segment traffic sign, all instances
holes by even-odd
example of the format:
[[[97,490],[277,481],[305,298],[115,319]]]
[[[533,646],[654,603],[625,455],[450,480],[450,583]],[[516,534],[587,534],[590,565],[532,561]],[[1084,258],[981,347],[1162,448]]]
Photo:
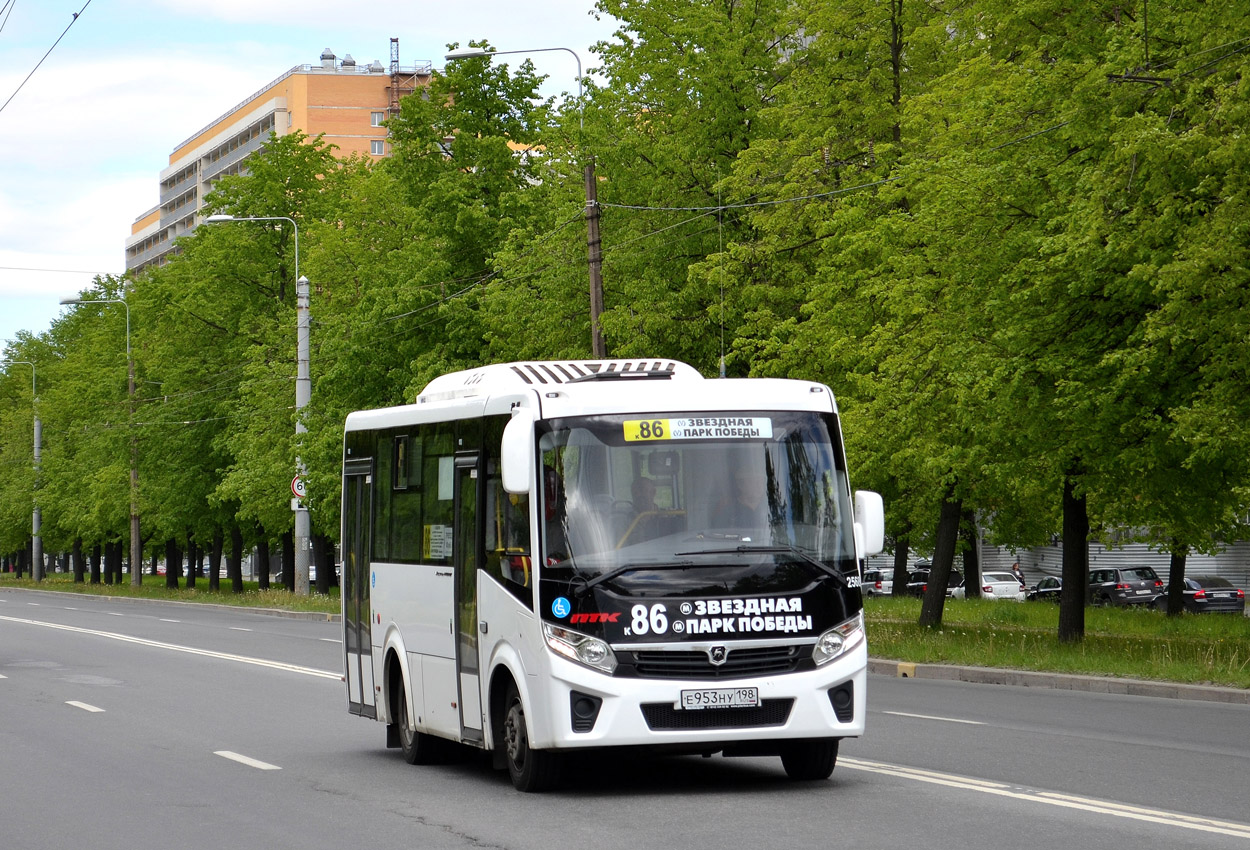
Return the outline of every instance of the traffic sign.
[[[307,487],[305,479],[300,475],[296,475],[291,482],[291,491],[297,498],[302,499],[306,498],[307,492]]]

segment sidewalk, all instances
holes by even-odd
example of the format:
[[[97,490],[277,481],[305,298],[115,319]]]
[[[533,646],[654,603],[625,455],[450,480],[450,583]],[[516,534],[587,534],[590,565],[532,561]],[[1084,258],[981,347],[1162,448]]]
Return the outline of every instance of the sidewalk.
[[[1090,692],[1218,702],[1250,706],[1250,690],[1143,680],[1017,670],[998,668],[965,667],[940,664],[926,664],[869,658],[868,669],[870,673],[895,677],[944,680],[981,684],[1009,685]]]

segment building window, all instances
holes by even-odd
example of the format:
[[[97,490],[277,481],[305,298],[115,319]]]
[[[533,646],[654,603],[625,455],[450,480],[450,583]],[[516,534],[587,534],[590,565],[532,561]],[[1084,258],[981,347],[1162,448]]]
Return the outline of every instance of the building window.
[[[375,111],[371,113],[371,125],[374,127],[381,127],[386,117],[386,113],[381,111]]]
[[[371,140],[370,146],[371,146],[371,155],[381,156],[385,155],[385,144],[384,140]]]

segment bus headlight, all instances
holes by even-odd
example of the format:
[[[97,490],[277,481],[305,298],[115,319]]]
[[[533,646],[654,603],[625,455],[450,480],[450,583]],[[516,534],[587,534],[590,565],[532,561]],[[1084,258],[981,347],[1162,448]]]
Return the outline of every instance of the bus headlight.
[[[813,650],[813,658],[817,666],[823,665],[844,654],[865,640],[863,616],[862,611],[819,636]]]
[[[555,652],[573,661],[611,675],[616,667],[616,659],[610,647],[603,640],[548,623],[543,623],[544,635],[548,646]]]

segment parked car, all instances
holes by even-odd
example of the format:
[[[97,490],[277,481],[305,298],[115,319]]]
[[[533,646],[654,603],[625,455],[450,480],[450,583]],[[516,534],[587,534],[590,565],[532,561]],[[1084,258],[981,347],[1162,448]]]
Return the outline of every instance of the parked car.
[[[922,597],[926,590],[930,573],[929,569],[913,570],[909,575],[906,593],[911,596]],[[957,571],[952,569],[949,574],[946,592],[947,597],[953,596],[956,589],[961,587],[963,583],[963,576]]]
[[[1112,568],[1091,570],[1087,590],[1087,599],[1090,604],[1123,606],[1130,605],[1148,605],[1162,592],[1163,583],[1151,567],[1134,567],[1132,568]]]
[[[995,572],[983,572],[981,579],[981,597],[987,599],[1007,599],[1021,601],[1025,599],[1025,586],[1010,572]],[[953,590],[953,598],[964,598],[966,594],[966,585],[961,585]]]
[[[1027,590],[1026,600],[1043,600],[1058,603],[1060,599],[1062,587],[1062,582],[1059,577],[1048,576],[1043,578],[1035,585]]]
[[[1191,613],[1216,612],[1245,615],[1245,593],[1225,579],[1215,576],[1196,576],[1184,579],[1184,610]],[[1152,605],[1156,610],[1167,611],[1168,586],[1165,586],[1161,594],[1154,598]]]
[[[865,570],[862,580],[861,589],[864,596],[882,596],[891,595],[893,582],[891,570],[877,570]]]

